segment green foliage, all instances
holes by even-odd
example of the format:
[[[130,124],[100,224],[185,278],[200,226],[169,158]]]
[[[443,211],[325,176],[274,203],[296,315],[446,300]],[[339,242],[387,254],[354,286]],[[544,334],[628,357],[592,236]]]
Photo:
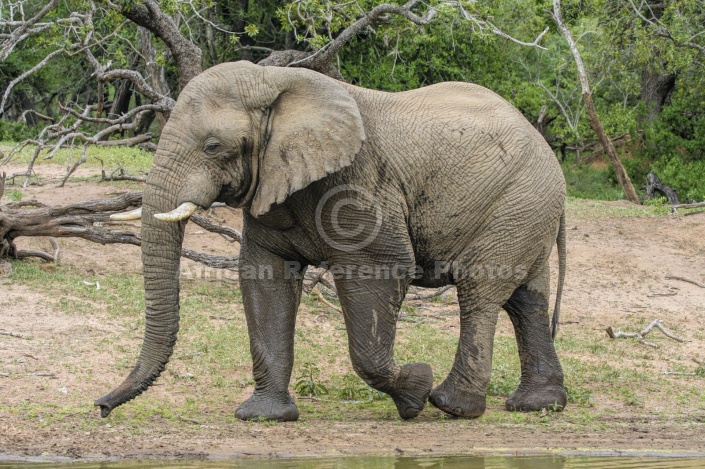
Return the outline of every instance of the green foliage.
[[[565,388],[567,396],[568,402],[569,403],[577,405],[581,407],[592,407],[594,404],[593,395],[592,391],[586,388],[569,386],[570,385],[566,385]]]
[[[118,167],[123,167],[128,173],[136,175],[148,171],[153,161],[153,154],[134,147],[120,147],[92,145],[88,147],[86,166],[100,166],[102,162],[107,173]],[[74,162],[80,157],[82,149],[80,146],[72,150],[68,148],[59,150],[51,160],[45,160],[46,153],[41,153],[36,165],[48,164],[52,163],[65,165],[70,162]],[[26,147],[12,159],[12,163],[24,164],[28,163],[36,147],[31,145]],[[7,154],[16,144],[12,142],[0,142],[0,149]]]
[[[650,169],[658,175],[662,182],[675,188],[681,201],[705,201],[705,113],[693,108],[693,99],[701,105],[705,103],[705,89],[701,95],[693,96],[693,91],[679,94],[670,105],[666,106],[658,118],[645,124],[644,133],[644,146],[638,150],[638,159],[627,167],[631,174],[635,174],[638,180],[643,180]]]
[[[681,201],[701,201],[705,200],[705,160],[684,162],[681,158],[673,157],[669,159],[660,159],[654,163],[653,168],[664,183],[670,185],[675,188]]]
[[[21,122],[13,122],[4,120],[0,120],[0,141],[8,141],[17,142],[36,137],[38,131],[37,128],[30,127]]]
[[[297,394],[301,396],[319,396],[328,394],[328,388],[320,382],[319,377],[321,373],[319,368],[312,362],[307,362],[303,364],[301,374],[297,379],[297,381],[294,387]]]
[[[14,190],[8,191],[7,196],[9,199],[15,202],[19,202],[22,200],[23,196],[23,192],[17,189],[12,189]]]
[[[603,200],[617,200],[623,198],[623,192],[613,177],[614,172],[611,167],[605,168],[599,168],[592,165],[585,165],[570,161],[562,164],[563,171],[566,179],[567,189],[568,195],[579,198]]]
[[[431,0],[417,5],[415,12],[421,16],[433,7],[437,13],[427,26],[419,26],[398,15],[389,15],[381,22],[362,30],[340,53],[336,63],[347,80],[358,85],[388,91],[402,91],[444,81],[474,82],[492,89],[515,105],[532,122],[544,107],[552,118],[545,137],[552,146],[581,147],[596,140],[586,116],[575,64],[569,49],[548,13],[551,1],[503,0],[488,2]],[[633,139],[632,158],[623,161],[637,188],[649,171],[654,169],[664,182],[675,187],[683,200],[705,200],[705,77],[700,69],[705,57],[705,10],[699,0],[683,0],[652,5],[652,11],[640,10],[642,15],[658,15],[658,23],[645,21],[634,12],[632,3],[607,0],[567,0],[562,3],[563,15],[576,40],[588,72],[594,100],[603,125],[612,138],[629,132]],[[181,33],[203,50],[203,68],[227,61],[244,59],[256,62],[267,55],[269,49],[318,50],[380,3],[371,0],[336,2],[325,0],[218,2],[211,0],[159,0],[163,13],[191,18],[180,23]],[[0,90],[56,49],[65,48],[90,35],[104,39],[92,51],[101,64],[147,72],[140,53],[139,29],[122,15],[138,0],[114,0],[119,9],[107,8],[105,2],[98,2],[92,24],[67,33],[66,26],[56,25],[21,42],[0,66]],[[97,102],[97,86],[91,79],[92,66],[76,51],[59,56],[15,86],[0,124],[0,140],[17,141],[36,136],[38,129],[13,122],[30,103],[41,112],[57,119],[59,102],[77,107]],[[611,200],[623,197],[611,169],[585,168],[571,159],[563,165],[571,195]],[[651,104],[644,100],[643,78],[650,73],[671,73],[678,77],[674,92],[656,119],[644,119]],[[157,65],[164,67],[165,77],[174,98],[181,89],[173,54],[164,42],[153,37]],[[52,21],[91,9],[88,0],[64,0],[44,19]],[[521,46],[493,33],[490,23],[513,37],[530,42],[548,26],[550,31],[540,41],[545,50]],[[104,103],[112,101],[120,80],[104,84]],[[25,2],[25,17],[31,17],[44,3],[40,1]],[[86,122],[80,127],[91,134],[102,127]],[[130,108],[139,104],[133,98]]]

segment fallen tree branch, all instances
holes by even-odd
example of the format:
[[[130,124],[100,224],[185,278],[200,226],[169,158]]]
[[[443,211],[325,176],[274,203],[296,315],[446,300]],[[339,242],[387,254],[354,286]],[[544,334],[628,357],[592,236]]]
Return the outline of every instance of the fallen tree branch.
[[[115,198],[92,200],[58,207],[48,206],[32,209],[11,209],[6,206],[0,207],[0,257],[20,258],[25,257],[39,257],[47,261],[58,261],[59,251],[58,243],[53,239],[54,255],[38,251],[20,251],[15,244],[15,239],[23,236],[32,237],[75,237],[102,244],[128,244],[141,246],[141,238],[138,232],[105,229],[115,224],[110,220],[110,215],[141,205],[142,192],[131,192]],[[224,269],[237,269],[239,256],[217,256],[182,248],[182,256],[213,268]],[[226,233],[234,239],[241,239],[238,231],[231,228],[218,225],[196,214],[194,222],[207,230],[219,233]]]
[[[668,275],[664,279],[669,279],[682,281],[685,282],[690,283],[702,288],[705,288],[705,284],[701,282],[691,279],[685,277]]]
[[[334,284],[324,277],[329,271],[324,268],[313,267],[306,270],[304,285],[303,287],[305,292],[311,293],[314,288],[319,283],[329,290],[335,296],[337,296],[337,291]]]
[[[55,238],[49,238],[55,253],[51,254],[40,250],[15,250],[15,258],[20,259],[33,257],[37,257],[44,260],[48,262],[53,262],[57,265],[59,260],[60,248]]]
[[[22,339],[26,339],[30,336],[16,332],[12,331],[0,330],[0,335],[3,335]]]
[[[655,193],[658,192],[667,198],[672,207],[679,204],[679,200],[675,189],[661,182],[660,178],[652,171],[650,171],[647,176],[647,183],[643,188],[646,193],[645,200],[649,200],[653,198]]]
[[[146,182],[146,177],[135,176],[131,175],[121,166],[120,166],[111,173],[110,176],[107,176],[105,170],[101,167],[101,181],[125,181]],[[101,166],[103,163],[101,159]]]
[[[232,239],[238,242],[242,242],[242,236],[240,232],[227,226],[217,224],[207,218],[207,217],[195,214],[190,217],[190,221],[191,221],[208,231],[224,235],[228,240]]]
[[[700,208],[705,207],[705,202],[699,202],[697,203],[693,203],[681,204],[671,205],[670,209],[689,209]]]
[[[419,300],[428,299],[442,295],[445,292],[451,289],[455,285],[449,285],[436,289],[428,293],[420,293],[416,292],[413,294],[408,294],[405,300]]]
[[[342,314],[343,312],[341,308],[335,305],[326,299],[322,294],[317,287],[315,287],[310,291],[316,295],[319,300],[320,301],[332,309]]]
[[[669,286],[670,287],[667,287],[668,291],[666,292],[652,292],[647,295],[647,297],[657,297],[670,296],[674,296],[678,294],[677,289],[678,288]]]
[[[634,338],[648,346],[656,348],[658,346],[651,342],[646,341],[643,337],[651,332],[654,328],[658,329],[667,337],[682,343],[682,342],[686,342],[686,339],[676,336],[664,327],[661,320],[657,319],[647,326],[643,331],[630,333],[613,330],[612,326],[606,327],[606,332],[609,337],[613,339],[624,337],[625,338]]]

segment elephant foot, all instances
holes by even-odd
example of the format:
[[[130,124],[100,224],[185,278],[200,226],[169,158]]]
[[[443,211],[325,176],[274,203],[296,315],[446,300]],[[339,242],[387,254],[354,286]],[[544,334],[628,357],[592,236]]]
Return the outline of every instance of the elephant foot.
[[[288,395],[278,398],[273,398],[270,396],[263,396],[256,393],[239,406],[234,416],[242,420],[265,420],[288,421],[296,421],[299,417],[299,413],[292,397]]]
[[[436,407],[446,413],[456,417],[469,418],[475,418],[480,416],[485,412],[486,406],[486,396],[464,390],[457,385],[451,384],[447,380],[432,390],[429,400]]]
[[[561,411],[565,408],[567,401],[567,396],[563,387],[559,385],[527,386],[520,385],[518,389],[510,395],[506,402],[506,410],[527,412],[538,411],[544,409],[556,411]]]
[[[428,399],[429,394],[433,384],[433,374],[430,365],[423,363],[401,365],[397,385],[393,391],[389,391],[390,396],[392,397],[398,410],[400,417],[405,420],[415,418],[424,408]]]

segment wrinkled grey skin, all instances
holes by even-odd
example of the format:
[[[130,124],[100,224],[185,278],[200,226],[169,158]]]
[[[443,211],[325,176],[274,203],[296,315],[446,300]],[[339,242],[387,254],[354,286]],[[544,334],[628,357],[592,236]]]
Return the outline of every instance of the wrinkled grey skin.
[[[104,415],[144,391],[164,369],[176,340],[179,317],[179,254],[186,222],[162,222],[152,216],[189,201],[206,208],[216,200],[244,210],[244,226],[241,250],[241,287],[249,332],[256,385],[254,393],[235,413],[241,419],[297,420],[298,410],[288,390],[292,369],[295,319],[305,266],[325,264],[352,272],[335,278],[349,337],[349,351],[355,371],[371,386],[392,396],[402,418],[414,418],[428,401],[454,416],[475,417],[483,414],[492,361],[493,340],[499,309],[504,306],[514,324],[521,358],[521,385],[507,400],[507,409],[528,411],[566,404],[562,371],[552,341],[548,315],[549,257],[562,225],[566,185],[559,165],[547,144],[516,109],[488,89],[465,83],[445,83],[403,93],[385,93],[354,87],[305,69],[266,67],[240,62],[217,65],[195,78],[184,89],[163,132],[144,194],[142,240],[146,304],[146,333],[138,363],[122,385],[96,402]],[[457,285],[461,319],[460,339],[452,371],[434,390],[431,366],[421,363],[399,365],[392,358],[398,311],[409,285],[435,287],[450,283]],[[397,274],[383,275],[385,267]]]

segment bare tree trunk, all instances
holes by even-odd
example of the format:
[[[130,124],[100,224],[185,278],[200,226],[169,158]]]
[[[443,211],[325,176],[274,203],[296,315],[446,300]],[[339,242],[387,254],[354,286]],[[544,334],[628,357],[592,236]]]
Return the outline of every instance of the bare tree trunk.
[[[146,64],[145,68],[153,89],[162,96],[169,96],[170,90],[165,75],[164,67],[157,64],[156,59],[156,49],[152,43],[150,31],[146,28],[139,26],[138,32],[142,54],[145,60]],[[158,124],[160,135],[169,117],[168,113],[157,113],[156,117]]]
[[[551,116],[548,112],[548,107],[544,105],[540,110],[539,114],[536,120],[533,124],[534,126],[545,139],[548,126],[558,116]]]
[[[663,57],[657,49],[650,57],[649,63],[646,64],[641,74],[641,85],[640,96],[646,105],[647,109],[647,114],[640,123],[651,122],[659,116],[666,101],[675,88],[677,76],[674,72],[663,72],[667,67],[669,60],[667,57]],[[661,3],[649,4],[645,14],[650,15],[652,20],[658,21],[662,16],[665,8],[668,4],[666,1]]]
[[[163,40],[170,50],[176,62],[179,73],[179,81],[182,88],[193,78],[202,72],[201,49],[193,43],[180,32],[177,25],[172,18],[161,10],[156,0],[143,0],[139,2],[126,2],[116,8],[121,15],[139,25],[148,29],[156,36]]]
[[[646,122],[651,122],[659,116],[666,101],[675,88],[677,75],[670,73],[664,74],[650,68],[645,68],[642,72],[641,76],[642,80],[640,96],[646,105],[648,110],[645,119]]]
[[[586,71],[581,57],[571,33],[563,21],[560,9],[560,0],[553,0],[553,16],[559,29],[565,38],[569,45],[577,67],[582,89],[582,94],[586,107],[588,113],[591,126],[597,135],[599,140],[608,156],[627,199],[635,203],[640,203],[640,200],[624,167],[622,164],[610,139],[607,135],[599,119],[592,97]]]

